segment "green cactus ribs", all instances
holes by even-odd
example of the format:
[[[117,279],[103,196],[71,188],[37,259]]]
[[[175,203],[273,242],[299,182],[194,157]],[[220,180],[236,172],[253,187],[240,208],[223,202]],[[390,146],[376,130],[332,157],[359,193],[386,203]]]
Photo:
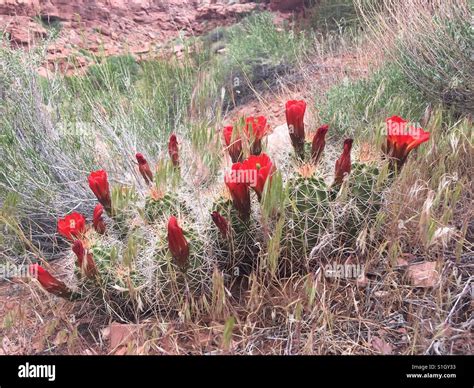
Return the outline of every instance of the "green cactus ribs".
[[[90,249],[97,267],[98,275],[96,279],[79,278],[78,286],[90,305],[101,306],[105,313],[113,315],[120,319],[131,320],[136,319],[137,314],[144,315],[151,307],[144,303],[145,299],[144,290],[141,286],[143,279],[136,267],[135,262],[127,262],[127,248],[121,241],[105,237],[102,237],[92,242]]]
[[[129,232],[130,220],[134,218],[136,206],[138,199],[138,194],[134,188],[126,186],[117,186],[112,188],[112,203],[113,205],[112,216],[114,228],[119,231],[120,234],[124,236]]]
[[[347,243],[352,244],[363,228],[372,224],[376,217],[382,203],[382,191],[384,186],[384,182],[379,182],[380,172],[377,166],[363,163],[353,163],[348,183],[347,192],[347,197],[342,200],[348,203],[342,205],[347,205],[347,211],[341,225],[343,236]]]
[[[295,176],[289,179],[288,184],[288,203],[286,206],[286,224],[284,228],[284,255],[290,262],[292,266],[299,266],[304,264],[312,249],[317,243],[329,220],[329,201],[328,188],[323,179],[314,176],[314,169],[309,165],[304,165]]]
[[[154,239],[156,243],[153,252],[153,272],[147,274],[151,278],[149,297],[149,303],[159,309],[168,309],[173,305],[177,310],[188,299],[193,296],[197,296],[207,292],[211,288],[212,270],[212,266],[206,251],[205,241],[193,226],[193,221],[184,216],[179,221],[183,229],[184,235],[189,245],[189,255],[187,265],[183,268],[179,267],[174,260],[168,247],[166,222],[167,224],[167,216],[158,222],[155,229],[156,233]]]
[[[174,214],[176,215],[181,214],[190,215],[190,210],[188,206],[178,199],[176,195],[172,193],[162,193],[154,190],[149,197],[147,197],[144,208],[144,217],[147,222],[153,223],[160,219]]]
[[[227,237],[223,236],[213,223],[210,230],[210,234],[212,243],[212,250],[217,259],[218,266],[228,278],[235,278],[244,275],[248,275],[254,270],[258,268],[258,259],[259,251],[257,222],[253,213],[249,220],[245,221],[240,218],[238,211],[234,208],[230,199],[223,196],[214,201],[212,210],[216,211],[228,221],[230,229]]]

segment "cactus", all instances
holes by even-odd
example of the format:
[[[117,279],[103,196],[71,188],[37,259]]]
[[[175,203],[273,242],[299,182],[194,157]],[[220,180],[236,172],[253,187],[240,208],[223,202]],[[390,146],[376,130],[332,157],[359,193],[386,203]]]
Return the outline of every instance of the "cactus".
[[[154,176],[144,157],[138,153],[139,170],[151,192],[142,204],[134,188],[119,186],[110,190],[107,174],[103,169],[89,175],[89,186],[101,204],[94,213],[93,227],[87,228],[84,216],[61,223],[60,232],[69,239],[82,238],[72,248],[79,262],[94,265],[81,265],[77,282],[81,293],[110,315],[123,319],[134,319],[143,314],[176,311],[189,315],[189,306],[206,306],[216,267],[232,280],[256,271],[266,279],[281,275],[291,275],[296,271],[311,270],[315,258],[321,264],[320,259],[327,253],[314,250],[315,246],[337,248],[329,242],[336,241],[346,246],[357,241],[359,249],[365,240],[360,232],[375,219],[382,202],[382,190],[392,181],[388,173],[381,173],[375,165],[350,162],[353,139],[345,139],[342,153],[335,165],[334,181],[331,188],[314,172],[323,155],[328,126],[324,125],[317,129],[312,141],[308,143],[304,128],[304,115],[306,104],[302,101],[290,101],[286,106],[287,123],[295,154],[284,162],[298,166],[297,172],[284,183],[285,169],[278,171],[268,155],[262,152],[262,141],[269,128],[264,117],[242,119],[244,137],[233,157],[232,169],[223,179],[228,190],[214,201],[206,221],[195,207],[191,208],[172,190],[180,188],[183,183],[188,183],[193,171],[180,166],[176,137],[172,134],[169,145],[170,160],[159,162]],[[398,143],[405,138],[387,139],[388,156],[405,160],[407,155],[393,155],[400,151]],[[208,227],[202,231],[195,227],[195,221],[207,222]],[[227,147],[232,143],[232,127],[227,127]],[[102,207],[107,211],[110,228],[102,218]],[[253,155],[242,161],[249,148]],[[422,132],[424,142],[430,135]],[[331,239],[324,239],[329,230]]]
[[[90,251],[93,255],[100,275],[96,282],[85,279],[79,283],[83,294],[96,301],[103,300],[108,308],[113,310],[117,315],[131,319],[133,314],[146,312],[159,312],[162,308],[179,310],[187,299],[205,292],[210,286],[212,267],[206,253],[204,241],[192,226],[192,222],[183,217],[180,221],[190,248],[189,263],[185,271],[178,267],[174,262],[168,247],[166,228],[168,216],[164,214],[160,218],[155,220],[153,227],[143,224],[141,228],[136,229],[126,237],[119,240],[109,237],[100,236],[92,241]]]
[[[160,192],[156,190],[152,190],[150,196],[146,200],[144,208],[144,217],[148,223],[153,223],[161,218],[175,214],[183,214],[190,215],[190,209],[181,201],[177,198],[175,194],[170,193],[166,193]]]
[[[113,209],[113,213],[112,218],[114,222],[114,226],[118,229],[121,234],[125,236],[129,232],[130,221],[135,215],[135,206],[138,200],[138,195],[134,188],[125,186],[117,186],[112,188],[111,196],[112,196]]]
[[[360,163],[353,163],[350,179],[350,190],[351,196],[357,200],[358,204],[362,209],[366,209],[369,214],[373,215],[379,210],[381,197],[380,190],[378,186],[378,177],[380,173],[378,168],[376,166]]]
[[[247,222],[241,219],[238,212],[234,207],[230,198],[226,196],[222,196],[214,202],[212,210],[217,212],[229,222],[229,234],[225,239],[216,226],[213,224],[209,231],[210,239],[212,242],[212,252],[215,256],[221,270],[229,276],[233,277],[246,274],[257,268],[257,259],[259,252],[257,222],[253,215]]]
[[[293,262],[308,257],[312,249],[317,243],[320,235],[328,223],[329,198],[327,186],[323,179],[314,176],[314,169],[309,165],[305,165],[298,171],[297,175],[289,179],[287,183],[288,187],[288,202],[286,206],[286,224],[284,230],[284,238],[285,256]]]
[[[134,319],[137,312],[141,312],[148,307],[142,302],[145,298],[144,289],[140,287],[143,282],[143,278],[137,270],[135,264],[131,262],[127,263],[125,258],[127,250],[127,246],[123,241],[110,237],[97,235],[97,238],[90,239],[90,244],[89,251],[92,255],[99,274],[95,279],[79,278],[79,287],[83,296],[91,303],[98,306],[103,306],[106,312],[110,314],[115,315],[122,319]],[[135,244],[137,248],[141,244]]]
[[[367,225],[370,225],[376,217],[381,205],[382,199],[381,191],[383,187],[378,183],[380,174],[379,170],[376,166],[362,163],[353,163],[350,176],[348,180],[347,195],[346,199],[350,204],[349,209],[342,221],[342,230],[346,236],[346,241],[351,242],[356,239],[361,230]]]
[[[299,154],[293,153],[291,154],[290,159],[292,164],[295,165],[299,165],[299,166],[308,164],[311,160],[311,152],[312,146],[311,142],[310,142],[306,140],[305,141]]]
[[[187,298],[205,293],[211,287],[210,282],[212,278],[212,266],[207,254],[206,249],[205,241],[194,227],[192,220],[185,217],[180,219],[180,223],[189,246],[189,252],[188,263],[185,269],[179,267],[175,262],[168,247],[167,236],[167,227],[168,217],[159,220],[155,227],[154,245],[151,257],[153,261],[148,263],[151,272],[145,267],[141,270],[148,275],[151,280],[147,294],[149,299],[149,303],[158,309],[165,307],[172,307],[179,308]]]

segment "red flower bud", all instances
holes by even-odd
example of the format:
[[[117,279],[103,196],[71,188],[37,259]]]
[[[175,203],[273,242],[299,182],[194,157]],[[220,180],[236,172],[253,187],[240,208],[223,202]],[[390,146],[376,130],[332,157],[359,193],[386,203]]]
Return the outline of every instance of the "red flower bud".
[[[392,163],[395,163],[399,169],[403,166],[410,152],[424,142],[428,141],[430,137],[430,133],[425,131],[421,128],[413,126],[408,127],[408,122],[399,116],[393,116],[386,119],[387,133],[387,139],[386,143],[383,147],[383,150],[388,157],[391,158]]]
[[[263,116],[256,117],[247,117],[245,121],[244,133],[245,133],[250,142],[250,153],[253,155],[259,155],[262,150],[262,146],[261,142],[264,136],[267,135],[270,129],[267,123],[267,119]]]
[[[212,219],[215,224],[219,230],[223,238],[227,238],[229,230],[229,224],[227,220],[216,211],[215,211],[211,213],[211,215]]]
[[[250,216],[250,197],[249,186],[250,182],[249,171],[244,170],[242,163],[234,163],[232,166],[232,171],[225,176],[224,180],[230,192],[234,207],[239,213],[240,217],[244,220],[248,220]]]
[[[78,260],[77,262],[78,266],[83,273],[89,278],[93,278],[97,275],[97,271],[95,263],[93,259],[92,253],[87,252],[82,241],[77,239],[72,246],[72,250],[76,255]]]
[[[346,139],[344,142],[344,146],[342,154],[336,162],[335,171],[335,184],[342,184],[344,177],[350,173],[351,169],[351,157],[350,153],[352,147],[353,139]]]
[[[171,253],[176,263],[181,269],[185,269],[188,265],[189,251],[189,246],[187,241],[183,233],[183,231],[178,224],[177,220],[174,216],[170,216],[168,224],[168,246]]]
[[[67,239],[72,240],[76,238],[80,238],[86,231],[86,221],[84,217],[80,214],[76,212],[67,215],[62,219],[58,219],[58,232]]]
[[[107,174],[105,170],[99,170],[97,171],[91,172],[88,178],[89,186],[99,201],[103,206],[109,215],[112,209],[111,198],[109,184]]]
[[[139,171],[142,176],[144,179],[147,185],[151,182],[153,182],[153,175],[151,170],[146,160],[142,154],[137,152],[136,157],[137,161],[139,165]]]
[[[172,134],[169,139],[168,149],[171,160],[174,166],[179,166],[179,152],[177,139],[175,134]]]
[[[314,165],[316,166],[321,158],[325,147],[325,137],[328,131],[329,126],[328,125],[324,125],[317,129],[317,131],[312,142],[312,160]]]
[[[102,216],[103,212],[103,207],[99,202],[94,209],[93,214],[93,225],[96,232],[100,234],[104,234],[106,230],[106,226]]]
[[[271,177],[271,176],[275,170],[275,168],[270,158],[263,152],[260,156],[251,156],[241,164],[243,165],[242,169],[249,172],[248,176],[255,181],[249,182],[251,186],[257,194],[259,201],[262,195],[267,178]]]
[[[291,140],[293,146],[297,155],[302,159],[304,158],[304,146],[305,140],[304,121],[304,117],[306,106],[305,101],[290,100],[286,102],[285,107],[286,109],[285,114]]]
[[[242,160],[242,142],[240,136],[233,139],[233,126],[226,126],[223,131],[225,143],[228,151],[233,163],[238,162]]]
[[[43,268],[38,264],[33,264],[29,266],[29,270],[30,276],[35,277],[39,282],[44,289],[50,293],[57,296],[65,298],[70,298],[72,294],[68,287],[61,281],[52,276],[48,271]]]

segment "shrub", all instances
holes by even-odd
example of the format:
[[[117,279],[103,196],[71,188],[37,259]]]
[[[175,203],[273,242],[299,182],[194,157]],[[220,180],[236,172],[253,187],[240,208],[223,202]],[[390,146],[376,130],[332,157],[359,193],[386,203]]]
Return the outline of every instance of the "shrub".
[[[378,125],[386,118],[396,113],[406,117],[410,117],[414,120],[420,119],[426,105],[421,93],[412,85],[401,70],[393,64],[388,64],[376,71],[369,78],[353,81],[347,81],[332,87],[328,92],[326,97],[317,101],[316,106],[319,112],[321,122],[329,123],[331,127],[339,136],[368,135],[374,124]]]
[[[272,13],[267,12],[259,12],[247,17],[238,24],[221,33],[210,35],[206,40],[211,42],[215,35],[225,49],[221,57],[218,57],[213,67],[213,74],[218,83],[226,87],[228,100],[225,102],[238,105],[246,100],[249,95],[253,95],[255,89],[262,90],[273,86],[278,77],[292,72],[292,68],[296,61],[307,53],[311,47],[305,33],[278,26],[274,22]]]
[[[372,38],[377,45],[385,48],[387,54],[399,67],[409,81],[434,102],[444,104],[460,114],[474,113],[474,74],[472,70],[474,66],[474,31],[472,27],[472,14],[466,1],[451,0],[430,2],[428,6],[425,1],[417,0],[402,1],[384,0],[382,5],[367,4],[364,0],[358,0],[358,4],[365,21],[373,33]]]
[[[309,23],[312,28],[323,33],[326,33],[356,27],[359,25],[359,20],[354,2],[351,0],[322,0],[309,5],[312,5],[309,11]]]
[[[105,58],[103,62],[98,64],[92,65],[88,68],[86,76],[88,81],[97,89],[102,89],[114,87],[123,92],[130,88],[130,86],[137,80],[140,67],[133,56],[129,55],[123,55],[121,56],[114,56]]]
[[[188,114],[197,72],[188,62],[181,66],[175,62],[162,60],[143,64],[143,69],[129,56],[109,60],[93,68],[84,76],[64,77],[60,74],[54,74],[48,79],[39,76],[36,70],[44,59],[41,48],[27,53],[9,48],[6,44],[0,46],[0,126],[2,130],[0,138],[0,199],[3,203],[9,193],[16,193],[20,198],[17,208],[21,218],[20,222],[32,237],[32,241],[48,251],[48,255],[56,251],[55,226],[46,220],[65,214],[71,207],[89,214],[92,210],[91,205],[85,200],[89,196],[83,172],[102,166],[129,182],[132,177],[123,174],[129,167],[136,149],[157,155],[165,151],[167,134],[171,131],[186,135],[193,133]],[[212,111],[209,117],[216,117]]]

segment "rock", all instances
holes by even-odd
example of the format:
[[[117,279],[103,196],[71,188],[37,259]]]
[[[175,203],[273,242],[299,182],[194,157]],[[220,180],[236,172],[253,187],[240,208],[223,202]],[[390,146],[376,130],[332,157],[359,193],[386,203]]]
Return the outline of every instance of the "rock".
[[[258,5],[254,3],[248,3],[244,4],[233,4],[229,5],[211,4],[205,5],[198,9],[198,14],[196,18],[198,20],[207,20],[219,18],[225,19],[231,17],[242,16],[250,13],[258,8]]]
[[[304,0],[271,0],[270,3],[270,9],[273,11],[281,11],[285,12],[292,11],[298,11],[304,8]]]
[[[77,58],[76,56],[76,61],[78,66],[81,67],[86,67],[88,63],[88,61],[85,57],[79,56]]]
[[[42,66],[41,67],[37,69],[37,73],[42,77],[47,78],[51,78],[52,76],[52,74],[46,67]]]
[[[98,30],[101,34],[109,37],[112,36],[112,32],[109,27],[104,26],[102,26],[98,28]]]
[[[12,47],[32,47],[53,32],[57,36],[48,46],[50,65],[44,64],[43,68],[54,68],[60,58],[65,57],[61,53],[63,47],[68,46],[74,52],[80,49],[89,50],[96,54],[115,55],[125,54],[130,51],[137,55],[144,56],[151,55],[151,47],[169,47],[168,43],[183,34],[192,35],[204,33],[233,22],[249,12],[261,7],[257,2],[236,2],[220,1],[205,5],[195,1],[169,0],[78,0],[72,2],[67,0],[0,0],[0,30],[10,33]],[[182,50],[174,53],[178,56],[184,55]],[[41,14],[42,23],[38,23],[37,18]],[[65,66],[66,71],[70,71],[69,67]],[[44,69],[40,70],[44,74]]]
[[[150,52],[150,47],[149,43],[148,43],[141,44],[143,45],[132,47],[130,49],[131,53],[138,55],[143,54]]]
[[[14,44],[22,46],[27,45],[33,44],[37,41],[47,37],[48,33],[46,29],[40,25],[32,21],[26,16],[21,16],[13,19],[11,24],[6,26],[6,30],[10,35],[10,41]]]
[[[277,165],[281,165],[283,161],[287,159],[287,154],[292,152],[292,148],[291,141],[289,136],[287,124],[285,123],[274,128],[271,134],[268,135],[267,140],[267,152],[270,157],[275,163]]]
[[[183,52],[185,47],[183,46],[185,45],[180,44],[173,46],[173,52],[176,54]]]
[[[407,273],[411,283],[414,287],[427,288],[434,287],[439,283],[440,279],[440,275],[436,268],[437,268],[437,262],[424,262],[420,263],[414,264],[408,268]]]

